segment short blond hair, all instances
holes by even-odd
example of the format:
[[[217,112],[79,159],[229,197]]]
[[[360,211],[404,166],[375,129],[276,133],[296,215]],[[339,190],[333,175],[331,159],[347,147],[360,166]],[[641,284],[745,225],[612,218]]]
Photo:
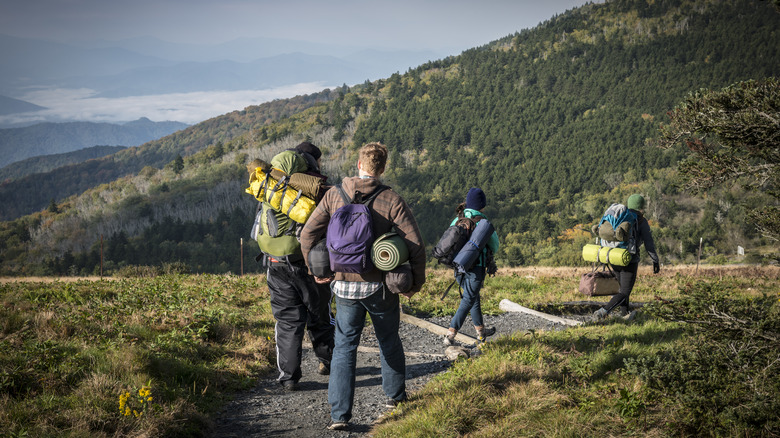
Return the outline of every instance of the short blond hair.
[[[386,146],[378,142],[374,142],[363,145],[359,151],[359,159],[362,164],[362,169],[367,173],[373,176],[378,176],[384,172],[388,156],[388,151]]]

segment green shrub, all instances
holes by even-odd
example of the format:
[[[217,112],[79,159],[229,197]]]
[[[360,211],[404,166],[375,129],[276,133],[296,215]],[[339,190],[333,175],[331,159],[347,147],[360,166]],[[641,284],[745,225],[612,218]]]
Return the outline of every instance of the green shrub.
[[[780,410],[780,362],[777,355],[780,350],[780,306],[777,296],[765,296],[757,298],[738,297],[721,284],[688,284],[681,289],[682,299],[646,305],[650,313],[665,320],[683,323],[690,332],[690,342],[668,349],[661,354],[626,361],[627,370],[643,379],[661,398],[679,407],[671,422],[685,434],[735,436],[750,436],[775,435],[780,433],[780,420],[777,415]]]
[[[161,268],[152,266],[146,266],[128,265],[120,268],[116,271],[116,275],[120,277],[129,278],[133,278],[137,277],[148,278],[155,277],[162,274]]]
[[[707,262],[708,264],[717,265],[723,265],[727,264],[729,260],[728,259],[725,255],[721,254],[716,254],[718,255],[714,255],[707,258]]]

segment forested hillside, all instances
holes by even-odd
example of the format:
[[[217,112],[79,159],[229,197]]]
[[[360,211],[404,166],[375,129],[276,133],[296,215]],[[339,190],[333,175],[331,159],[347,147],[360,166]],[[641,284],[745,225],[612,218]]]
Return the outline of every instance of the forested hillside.
[[[0,182],[6,183],[12,180],[21,178],[31,174],[47,172],[57,168],[73,164],[76,164],[115,153],[126,148],[123,146],[94,146],[67,153],[46,155],[29,158],[0,168]]]
[[[135,166],[148,165],[137,174],[104,184],[33,215],[3,224],[0,234],[3,274],[95,272],[100,262],[100,236],[104,237],[105,266],[183,264],[198,272],[240,271],[239,238],[244,238],[244,271],[259,269],[251,259],[258,251],[247,241],[255,200],[243,192],[247,180],[245,165],[251,158],[266,158],[307,138],[324,149],[325,168],[333,178],[354,173],[354,151],[366,141],[382,141],[391,149],[391,162],[385,180],[410,202],[428,243],[434,242],[470,186],[481,186],[488,195],[487,213],[499,232],[503,250],[497,255],[501,264],[579,264],[579,248],[591,238],[584,232],[611,202],[623,202],[632,193],[642,193],[649,201],[648,215],[664,262],[691,261],[702,238],[706,257],[731,257],[739,245],[762,254],[774,251],[745,219],[743,204],[769,202],[758,195],[747,196],[740,186],[721,187],[702,197],[692,197],[676,187],[675,166],[686,151],[651,146],[669,111],[691,92],[703,88],[719,89],[740,81],[779,75],[780,14],[766,1],[666,1],[622,0],[577,8],[528,30],[386,79],[334,91],[333,100],[323,99],[273,120],[248,124],[238,116],[261,110],[250,109],[208,121],[156,142],[115,154],[114,158],[136,156]],[[214,123],[233,135],[210,135]]]
[[[264,126],[318,103],[330,100],[337,95],[337,91],[326,90],[315,94],[270,102],[264,105],[251,107],[208,120],[160,139],[107,156],[87,162],[65,166],[15,181],[0,181],[0,204],[5,205],[0,212],[0,220],[9,220],[44,209],[52,200],[59,202],[72,195],[80,194],[87,189],[113,181],[123,176],[136,174],[147,166],[160,168],[180,156],[185,157],[205,148],[260,129]]]

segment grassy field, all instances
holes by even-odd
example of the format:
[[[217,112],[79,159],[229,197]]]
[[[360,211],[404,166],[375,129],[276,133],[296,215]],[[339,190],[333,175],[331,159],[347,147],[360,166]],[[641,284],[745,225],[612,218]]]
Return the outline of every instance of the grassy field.
[[[274,370],[273,322],[264,276],[177,275],[146,278],[34,278],[0,280],[0,436],[204,436],[213,415],[233,392],[253,386],[257,378]],[[685,340],[681,325],[642,317],[630,324],[615,321],[558,332],[501,337],[487,345],[480,357],[460,362],[417,394],[376,430],[376,436],[587,436],[661,436],[673,434],[674,407],[649,397],[642,380],[623,371],[624,358],[651,356],[660,349]],[[710,283],[751,296],[778,294],[779,267],[694,267],[671,267],[654,276],[643,266],[632,297],[637,302],[679,298],[680,289],[690,283]],[[504,298],[529,307],[587,299],[575,291],[584,268],[521,268],[501,270],[483,289],[484,312],[499,313],[498,304]],[[458,293],[452,293],[443,301],[438,298],[452,279],[448,271],[431,271],[423,291],[404,304],[413,312],[451,316],[458,304]]]

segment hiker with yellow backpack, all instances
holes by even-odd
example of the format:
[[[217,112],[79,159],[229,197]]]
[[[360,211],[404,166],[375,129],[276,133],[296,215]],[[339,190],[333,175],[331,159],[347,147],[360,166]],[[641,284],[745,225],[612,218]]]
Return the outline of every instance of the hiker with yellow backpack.
[[[619,292],[603,307],[594,312],[593,319],[598,320],[604,319],[614,308],[620,306],[620,315],[628,320],[632,320],[636,315],[636,311],[630,311],[629,298],[636,280],[640,258],[640,247],[643,243],[653,263],[653,273],[657,274],[660,270],[660,263],[648,222],[643,213],[646,204],[644,197],[638,194],[634,194],[628,197],[626,206],[619,204],[612,204],[598,224],[593,227],[596,234],[600,236],[600,242],[602,247],[625,249],[629,255],[628,263],[622,266],[618,264],[609,264],[619,283]]]
[[[324,375],[329,374],[334,342],[334,327],[330,306],[331,295],[329,287],[316,284],[304,262],[299,236],[302,229],[322,195],[327,190],[326,177],[319,173],[320,149],[308,142],[303,142],[293,149],[286,150],[273,157],[269,164],[256,159],[248,167],[250,174],[250,187],[245,190],[260,201],[251,235],[258,243],[262,254],[258,258],[266,267],[266,279],[270,295],[271,310],[276,321],[275,336],[277,357],[278,381],[285,390],[292,391],[299,389],[298,383],[302,376],[301,366],[303,333],[308,331],[313,351],[319,362],[317,373]]]

